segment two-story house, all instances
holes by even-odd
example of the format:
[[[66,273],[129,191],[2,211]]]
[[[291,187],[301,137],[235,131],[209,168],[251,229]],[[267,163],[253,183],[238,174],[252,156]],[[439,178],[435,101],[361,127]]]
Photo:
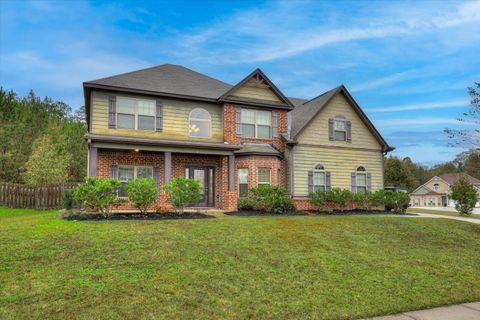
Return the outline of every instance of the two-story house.
[[[125,183],[132,179],[151,176],[159,186],[173,177],[184,176],[197,179],[202,186],[203,198],[196,206],[217,208],[229,211],[236,210],[238,197],[246,195],[249,189],[260,184],[285,185],[301,210],[309,207],[306,197],[309,191],[334,187],[348,188],[355,192],[372,191],[383,188],[383,155],[392,150],[350,95],[343,85],[310,100],[286,97],[258,68],[234,86],[177,65],[166,64],[159,66],[83,83],[87,116],[89,153],[88,176],[116,178]],[[168,205],[164,194],[160,193],[157,205]],[[125,191],[121,190],[119,196],[126,196]],[[129,203],[122,208],[129,209]]]

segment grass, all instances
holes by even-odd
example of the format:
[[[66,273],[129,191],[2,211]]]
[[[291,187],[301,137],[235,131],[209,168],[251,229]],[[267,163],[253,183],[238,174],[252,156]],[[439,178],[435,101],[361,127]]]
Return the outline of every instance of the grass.
[[[408,208],[406,211],[408,213],[426,213],[442,215],[446,216],[465,217],[476,219],[480,219],[480,215],[474,214],[472,214],[468,216],[464,215],[460,215],[458,212],[437,210],[427,209]]]
[[[0,319],[65,318],[69,319],[156,318],[208,319],[283,318],[353,319],[449,304],[480,300],[480,283],[479,268],[480,226],[448,219],[421,219],[379,216],[226,217],[211,219],[147,221],[66,221],[58,219],[55,212],[0,209]]]

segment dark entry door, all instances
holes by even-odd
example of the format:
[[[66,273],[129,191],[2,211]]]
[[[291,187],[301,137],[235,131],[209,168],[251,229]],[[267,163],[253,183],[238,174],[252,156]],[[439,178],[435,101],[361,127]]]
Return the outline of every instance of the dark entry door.
[[[202,195],[202,199],[197,203],[192,205],[199,207],[214,207],[214,171],[212,167],[204,167],[190,166],[186,168],[186,177],[199,181],[201,189]]]

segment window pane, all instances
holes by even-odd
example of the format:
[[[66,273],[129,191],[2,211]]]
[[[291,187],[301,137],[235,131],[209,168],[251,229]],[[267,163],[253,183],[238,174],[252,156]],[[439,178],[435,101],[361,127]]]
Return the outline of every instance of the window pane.
[[[267,168],[261,168],[259,169],[258,170],[258,184],[270,184],[270,174],[271,170]]]
[[[315,172],[314,175],[314,180],[313,182],[315,186],[321,185],[321,186],[325,185],[325,173],[323,172]]]
[[[248,169],[239,169],[238,172],[238,183],[241,184],[248,184]]]
[[[118,179],[121,181],[129,181],[134,179],[134,168],[132,167],[119,167],[119,175]]]
[[[209,112],[203,109],[198,108],[193,110],[190,115],[190,119],[197,119],[210,120],[211,118]]]
[[[239,184],[239,197],[244,197],[248,195],[248,184]]]
[[[258,138],[262,138],[266,139],[270,138],[270,126],[260,126],[260,125],[256,128],[258,128]]]
[[[243,109],[241,111],[241,122],[244,123],[254,124],[255,122],[255,111],[251,110]]]
[[[210,127],[210,122],[208,121],[191,120],[190,122],[190,126],[189,130],[190,132],[190,136],[195,137],[199,137],[208,138],[211,136]]]
[[[153,168],[151,167],[137,167],[137,178],[152,178],[153,176]]]
[[[117,128],[124,129],[134,129],[135,127],[135,117],[134,115],[118,114],[117,117]]]
[[[138,116],[138,129],[141,130],[151,130],[151,131],[155,130],[155,117],[151,116]]]
[[[366,187],[358,187],[357,185],[357,193],[366,193]]]
[[[356,181],[357,187],[360,186],[366,186],[366,176],[365,174],[361,174],[357,173],[356,177]]]
[[[340,141],[345,141],[346,139],[346,133],[343,131],[335,131],[335,140]]]
[[[314,186],[314,191],[321,190],[321,191],[325,191],[325,186]]]
[[[345,123],[346,122],[342,121],[335,120],[334,123],[334,129],[340,131],[346,131],[345,127]]]
[[[257,124],[262,125],[266,125],[270,126],[271,122],[271,112],[267,111],[257,111]]]
[[[246,124],[242,124],[242,136],[245,137],[255,137],[255,127],[254,125]]]
[[[117,97],[116,103],[117,113],[119,113],[134,114],[135,112],[135,99],[121,97]]]
[[[118,190],[118,194],[117,192],[118,197],[128,197],[128,194],[126,190],[127,182],[122,182]]]
[[[140,115],[155,116],[156,103],[152,100],[137,100],[138,108],[138,114]]]

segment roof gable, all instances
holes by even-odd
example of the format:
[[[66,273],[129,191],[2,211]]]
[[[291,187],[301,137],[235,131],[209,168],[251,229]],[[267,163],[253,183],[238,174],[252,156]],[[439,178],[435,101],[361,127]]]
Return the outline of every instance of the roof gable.
[[[270,106],[293,109],[294,105],[292,103],[271,81],[260,69],[256,69],[246,77],[222,95],[219,99],[220,101],[246,103],[261,106]]]
[[[476,186],[480,186],[480,180],[477,179],[465,173],[456,173],[458,174],[452,173],[445,173],[439,176],[439,178],[440,178],[446,182],[451,185],[453,184],[462,177],[465,177],[472,184]]]
[[[372,123],[343,85],[341,85],[320,95],[303,104],[298,106],[292,111],[290,113],[292,120],[290,136],[294,141],[325,108],[334,98],[341,94],[346,100],[349,106],[351,107],[382,147],[382,150],[387,152],[393,150],[376,129]]]
[[[421,186],[414,190],[411,194],[414,195],[434,195],[439,194],[425,186],[426,185],[421,185]]]

